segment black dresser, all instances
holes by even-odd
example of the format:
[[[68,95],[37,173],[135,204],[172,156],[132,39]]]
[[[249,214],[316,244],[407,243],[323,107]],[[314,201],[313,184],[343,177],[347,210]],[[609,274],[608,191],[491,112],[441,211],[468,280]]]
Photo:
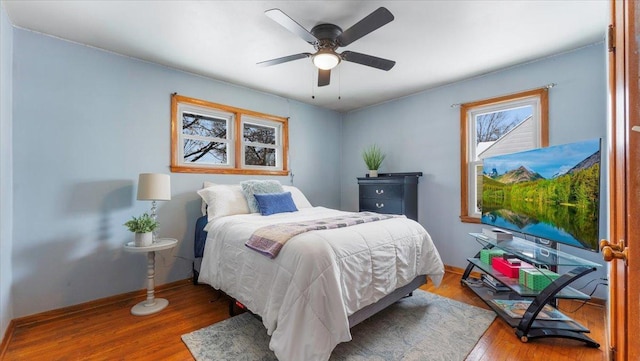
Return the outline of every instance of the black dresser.
[[[358,178],[359,190],[359,211],[368,211],[387,214],[404,214],[408,218],[418,221],[418,202],[417,193],[418,177],[422,176],[422,172],[412,172],[410,173],[382,173],[377,177],[368,177]]]

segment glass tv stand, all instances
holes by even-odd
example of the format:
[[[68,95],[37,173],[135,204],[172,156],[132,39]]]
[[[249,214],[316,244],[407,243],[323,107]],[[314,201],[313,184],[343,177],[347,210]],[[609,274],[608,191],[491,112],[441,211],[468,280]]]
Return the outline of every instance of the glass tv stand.
[[[557,299],[589,300],[590,296],[569,286],[572,282],[585,275],[595,271],[599,264],[529,241],[515,237],[511,240],[498,240],[490,238],[481,233],[469,233],[486,249],[499,249],[509,254],[511,258],[517,258],[538,268],[561,267],[563,271],[557,279],[545,288],[539,291],[528,288],[520,284],[518,278],[510,278],[493,269],[491,265],[480,262],[480,251],[472,258],[467,259],[469,263],[460,282],[467,286],[487,304],[497,315],[514,328],[516,334],[523,343],[532,339],[548,337],[567,338],[585,342],[587,346],[598,348],[599,344],[585,335],[590,330],[556,310]],[[499,282],[504,290],[499,291],[478,279],[471,278],[470,274],[475,267]],[[515,313],[506,305],[518,306],[521,312]]]

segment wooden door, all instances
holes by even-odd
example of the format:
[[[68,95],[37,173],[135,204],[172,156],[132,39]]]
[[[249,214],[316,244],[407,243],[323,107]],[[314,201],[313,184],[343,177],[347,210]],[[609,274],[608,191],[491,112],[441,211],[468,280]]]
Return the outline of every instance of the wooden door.
[[[610,230],[609,241],[617,251],[611,252],[611,248],[603,250],[605,260],[611,256],[624,257],[611,259],[609,311],[610,331],[609,344],[611,361],[640,360],[640,343],[637,339],[640,329],[640,286],[637,282],[640,262],[640,246],[636,245],[640,240],[640,132],[631,129],[635,126],[640,126],[640,96],[638,51],[640,35],[636,16],[640,15],[640,2],[634,1],[612,0],[612,30],[609,37],[610,55],[611,132],[609,139],[610,203]]]

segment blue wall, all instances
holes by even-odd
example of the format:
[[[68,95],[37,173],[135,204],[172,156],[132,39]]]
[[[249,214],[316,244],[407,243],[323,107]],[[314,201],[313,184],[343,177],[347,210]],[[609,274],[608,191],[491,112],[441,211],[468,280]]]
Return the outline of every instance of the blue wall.
[[[146,257],[141,254],[124,253],[121,246],[134,237],[121,225],[131,217],[150,209],[150,203],[135,200],[138,173],[146,172],[170,173],[170,94],[176,92],[183,95],[289,118],[290,150],[295,183],[308,197],[312,204],[336,208],[340,206],[339,164],[340,160],[341,115],[335,112],[80,45],[20,29],[14,29],[14,102],[13,135],[14,175],[13,292],[15,317],[58,308],[146,287]],[[195,192],[205,180],[221,183],[235,183],[248,177],[217,175],[171,173],[172,201],[159,203],[159,236],[176,238],[181,241],[176,249],[157,253],[156,259],[156,284],[189,278],[193,254],[193,225],[199,214],[200,200]],[[289,177],[273,177],[287,184],[291,181]]]
[[[168,172],[170,145],[170,93],[175,93],[290,118],[290,148],[293,179],[314,205],[357,211],[357,178],[367,172],[360,156],[362,148],[376,141],[389,155],[382,166],[382,172],[423,171],[419,187],[420,222],[430,231],[446,265],[465,267],[465,259],[474,255],[479,246],[466,234],[482,227],[459,222],[459,110],[451,105],[539,87],[553,82],[559,85],[550,91],[550,144],[558,144],[595,137],[606,137],[606,93],[604,45],[600,44],[424,92],[342,115],[320,108],[19,29],[13,29],[2,12],[2,155],[0,159],[0,189],[3,193],[0,211],[9,207],[8,215],[0,212],[2,249],[0,260],[0,303],[4,324],[10,319],[144,288],[146,267],[144,255],[124,253],[121,246],[133,236],[121,225],[132,216],[148,210],[150,203],[135,201],[137,175],[143,172]],[[159,204],[160,235],[182,240],[177,248],[157,255],[157,285],[190,277],[193,223],[199,212],[200,201],[195,193],[204,180],[231,184],[248,177],[236,176],[171,173],[173,199]],[[577,251],[577,255],[601,262],[601,255]],[[273,177],[288,184],[290,177]],[[605,289],[595,295],[606,299]],[[605,277],[604,267],[597,277]],[[603,220],[602,234],[607,234]]]
[[[358,193],[356,177],[366,174],[366,168],[360,156],[363,148],[375,141],[387,155],[380,172],[401,172],[422,171],[424,175],[419,182],[419,222],[431,233],[445,264],[461,268],[466,267],[466,259],[478,252],[479,246],[467,233],[481,231],[481,225],[460,223],[460,108],[451,105],[480,100],[541,87],[551,83],[558,83],[549,92],[550,145],[552,145],[599,137],[606,141],[602,149],[606,149],[607,120],[605,46],[601,43],[588,47],[459,82],[346,114],[343,122],[342,189],[341,205],[344,210],[358,210]],[[601,255],[564,246],[562,250],[603,264]],[[607,233],[605,215],[608,208],[606,188],[603,187],[601,233],[603,239]],[[599,288],[595,296],[607,299],[607,289]],[[606,266],[590,278],[606,277]]]
[[[0,251],[0,340],[4,337],[6,329],[13,316],[11,301],[12,265],[11,259],[13,218],[12,213],[13,200],[12,181],[12,84],[13,29],[4,9],[4,5],[0,3]]]

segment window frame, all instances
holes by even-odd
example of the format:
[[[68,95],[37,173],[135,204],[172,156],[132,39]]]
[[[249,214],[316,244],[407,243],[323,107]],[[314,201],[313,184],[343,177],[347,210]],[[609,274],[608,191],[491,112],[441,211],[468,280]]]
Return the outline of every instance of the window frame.
[[[240,129],[241,129],[243,133],[241,137],[241,158],[246,161],[246,146],[253,146],[267,148],[276,150],[276,165],[282,163],[282,124],[250,116],[246,116],[241,119]],[[260,127],[265,127],[274,128],[275,132],[275,144],[271,144],[252,142],[245,141],[244,137],[244,130],[245,124],[254,125]],[[247,169],[257,169],[261,170],[265,169],[264,166],[246,165],[243,160],[243,165]]]
[[[533,111],[533,115],[538,115],[537,129],[535,143],[539,147],[547,147],[549,143],[548,102],[548,87],[528,91],[462,104],[460,108],[460,143],[461,149],[460,153],[461,159],[460,167],[461,191],[461,207],[460,220],[465,223],[481,223],[479,214],[471,212],[470,195],[477,194],[478,181],[471,181],[470,174],[477,174],[471,171],[471,165],[476,169],[481,162],[475,160],[476,147],[471,145],[476,143],[475,124],[475,114],[493,112],[517,107],[519,103],[523,103],[533,98],[538,103],[539,109]]]
[[[171,105],[171,163],[170,168],[172,172],[191,173],[234,174],[261,175],[289,175],[288,160],[288,118],[276,116],[183,96],[176,94],[172,94]],[[189,113],[198,112],[202,115],[223,119],[227,119],[227,139],[228,143],[227,164],[203,164],[185,163],[183,154],[185,137],[182,132],[182,114],[185,110]],[[268,147],[276,149],[276,166],[258,166],[245,164],[244,151],[245,142],[243,134],[245,117],[248,123],[276,128],[276,144]]]
[[[227,154],[227,162],[223,164],[202,165],[205,166],[214,166],[224,168],[231,168],[235,163],[235,159],[233,149],[235,148],[234,135],[234,130],[235,114],[228,112],[224,112],[220,110],[216,109],[207,108],[186,103],[178,103],[178,135],[178,144],[183,145],[186,139],[199,140],[226,144]],[[181,115],[185,112],[191,114],[200,115],[225,121],[226,125],[226,138],[207,137],[186,135],[181,131],[182,127]],[[184,145],[176,148],[178,161],[184,158]],[[191,164],[182,162],[182,164]]]

